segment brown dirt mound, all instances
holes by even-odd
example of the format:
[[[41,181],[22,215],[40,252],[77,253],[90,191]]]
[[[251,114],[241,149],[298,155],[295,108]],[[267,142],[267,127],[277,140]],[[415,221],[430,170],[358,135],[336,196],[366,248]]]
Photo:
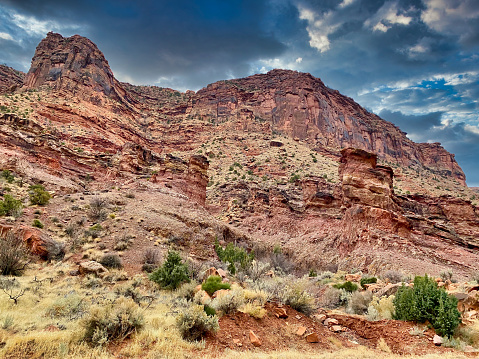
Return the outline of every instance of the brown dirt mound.
[[[432,339],[435,333],[432,329],[427,330],[421,335],[413,335],[409,333],[415,325],[414,323],[393,320],[369,321],[361,316],[326,313],[327,317],[336,319],[342,328],[341,332],[335,333],[327,326],[287,306],[282,306],[288,314],[288,318],[277,318],[274,314],[274,310],[278,305],[274,303],[266,303],[267,314],[261,319],[256,319],[247,314],[239,312],[221,317],[219,321],[220,329],[215,335],[211,335],[206,338],[206,348],[211,353],[218,353],[219,357],[224,350],[247,351],[253,350],[262,352],[281,351],[292,349],[303,352],[334,351],[343,348],[353,348],[360,345],[373,349],[378,349],[378,344],[382,337],[392,353],[403,355],[410,354],[419,355],[437,353],[454,352],[452,348],[438,347],[433,344]],[[262,343],[259,348],[255,348],[249,338],[250,329],[256,334]],[[311,344],[306,341],[305,335],[312,332],[317,333],[319,341]],[[296,333],[300,327],[307,327],[305,334],[301,336]]]

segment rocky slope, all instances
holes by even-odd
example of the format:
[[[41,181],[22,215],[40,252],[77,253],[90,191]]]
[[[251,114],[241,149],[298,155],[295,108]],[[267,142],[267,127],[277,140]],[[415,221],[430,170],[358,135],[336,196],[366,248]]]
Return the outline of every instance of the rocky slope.
[[[467,276],[477,268],[478,224],[477,193],[465,187],[465,176],[453,156],[437,144],[415,144],[400,129],[365,110],[352,100],[331,89],[309,74],[279,70],[242,79],[216,82],[195,93],[147,86],[135,86],[117,81],[101,51],[89,40],[77,35],[67,38],[50,32],[38,46],[22,87],[0,98],[0,169],[9,169],[29,183],[42,183],[58,196],[114,188],[126,191],[149,191],[200,206],[213,216],[238,230],[245,245],[271,247],[280,244],[288,254],[304,267],[325,267],[332,263],[348,268],[362,268],[371,272],[398,267],[420,273],[455,268],[460,275]],[[2,68],[2,83],[18,85],[22,75]]]

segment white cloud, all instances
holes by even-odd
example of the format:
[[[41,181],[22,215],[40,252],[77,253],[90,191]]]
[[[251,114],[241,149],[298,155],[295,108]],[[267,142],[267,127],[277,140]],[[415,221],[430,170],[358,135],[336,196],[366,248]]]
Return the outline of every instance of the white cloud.
[[[330,42],[328,36],[338,29],[342,24],[342,22],[335,22],[334,14],[331,10],[323,14],[319,14],[311,10],[301,6],[298,7],[299,13],[299,19],[308,21],[308,25],[306,28],[310,39],[309,43],[311,47],[316,49],[322,53],[328,51],[330,48]]]
[[[411,17],[399,12],[398,5],[397,1],[388,1],[379,9],[375,15],[365,21],[364,24],[367,28],[370,28],[374,31],[378,31],[385,32],[391,28],[392,26],[397,24],[406,26],[409,25],[413,18]]]
[[[7,33],[3,32],[0,32],[0,39],[8,40],[13,41],[13,39],[11,35]]]
[[[11,22],[16,26],[26,32],[28,36],[44,36],[50,31],[62,32],[66,30],[77,30],[82,28],[82,26],[74,24],[61,24],[56,21],[50,20],[45,21],[43,20],[39,20],[33,16],[29,16],[13,12],[11,15]]]
[[[302,57],[299,57],[294,61],[299,64],[303,61]]]
[[[342,3],[339,4],[339,8],[344,8],[350,5],[356,1],[354,0],[343,0]]]
[[[422,0],[426,6],[426,10],[421,13],[421,20],[431,28],[439,32],[446,33],[452,33],[461,35],[464,29],[461,25],[464,24],[465,20],[479,19],[479,8],[477,0]]]

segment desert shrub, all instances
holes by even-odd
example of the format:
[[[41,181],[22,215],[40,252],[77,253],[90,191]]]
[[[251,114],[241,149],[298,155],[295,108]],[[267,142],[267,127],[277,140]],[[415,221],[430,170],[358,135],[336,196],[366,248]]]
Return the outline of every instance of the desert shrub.
[[[47,260],[60,260],[64,258],[65,254],[65,249],[66,245],[64,242],[56,240],[52,238],[46,237],[44,241],[43,247],[47,253]]]
[[[334,309],[344,305],[349,301],[350,294],[344,290],[336,289],[338,288],[328,287],[320,297],[318,303],[321,307],[329,309]]]
[[[82,317],[85,313],[87,305],[83,298],[76,293],[72,293],[57,299],[48,307],[46,312],[46,316],[53,318],[66,318],[70,320],[74,320]]]
[[[347,311],[350,313],[362,315],[367,313],[369,305],[373,297],[371,291],[359,292],[356,291],[352,294],[347,307]]]
[[[51,197],[48,191],[46,191],[44,187],[41,185],[33,185],[29,187],[29,196],[31,204],[36,205],[46,205],[49,201]]]
[[[94,197],[90,202],[90,207],[88,213],[89,218],[94,221],[102,221],[106,219],[107,215],[107,209],[109,205],[109,201],[105,198],[101,197]]]
[[[177,326],[183,338],[184,339],[194,341],[200,339],[209,332],[215,332],[219,329],[218,318],[214,315],[212,316],[207,314],[203,305],[193,305],[182,310],[181,310],[176,320]]]
[[[290,276],[286,282],[284,288],[281,289],[280,297],[279,299],[285,304],[289,305],[294,309],[298,311],[308,315],[312,313],[316,308],[316,303],[313,297],[307,290],[307,286],[310,285],[308,281],[304,279],[298,279],[292,280]]]
[[[254,258],[254,254],[250,253],[248,254],[244,248],[238,247],[231,243],[227,244],[226,248],[223,248],[219,243],[216,239],[214,247],[219,259],[224,263],[228,263],[228,269],[233,276],[237,270],[236,266],[238,263],[243,271],[250,266]]]
[[[210,296],[215,292],[218,290],[223,289],[230,289],[230,284],[226,283],[222,283],[222,278],[219,276],[209,276],[206,281],[202,284],[202,289],[206,291]]]
[[[5,179],[8,183],[13,183],[14,179],[14,177],[12,173],[8,170],[2,170],[1,175],[1,177]]]
[[[111,253],[107,253],[109,254],[105,254],[101,259],[100,262],[104,267],[109,268],[118,269],[123,268],[123,266],[121,258],[117,254]]]
[[[290,274],[294,269],[294,263],[289,260],[286,255],[285,255],[281,252],[275,252],[271,253],[269,259],[270,266],[277,272],[281,274]]]
[[[389,279],[390,282],[394,284],[403,282],[406,280],[405,275],[401,272],[393,270],[388,270],[382,274],[382,278],[387,279]]]
[[[188,282],[190,281],[189,274],[187,266],[183,262],[178,252],[172,250],[168,250],[167,258],[163,265],[156,270],[150,274],[149,279],[155,282],[165,289],[174,289],[178,288],[181,283]]]
[[[87,230],[85,231],[85,235],[86,237],[90,236],[93,238],[98,238],[100,235],[103,229],[103,228],[100,224],[96,224],[92,226]]]
[[[143,263],[142,270],[147,272],[150,273],[154,271],[157,267],[160,259],[159,251],[155,249],[151,248],[147,248],[149,249],[146,249],[143,255]]]
[[[127,249],[131,244],[133,241],[133,237],[125,233],[121,237],[117,239],[114,246],[114,250],[118,251],[122,251]]]
[[[198,284],[195,280],[191,280],[193,281],[187,283],[183,283],[176,291],[177,296],[181,298],[185,298],[188,301],[193,301],[195,295],[195,291]]]
[[[250,303],[247,303],[239,309],[242,312],[249,315],[254,318],[259,319],[263,318],[267,313],[267,310],[261,306]]]
[[[444,283],[445,282],[448,280],[450,280],[452,282],[456,281],[453,278],[453,272],[451,271],[445,271],[440,273],[440,277]]]
[[[84,335],[84,339],[93,345],[98,346],[103,345],[111,341],[120,341],[128,337],[142,328],[144,324],[144,319],[139,307],[132,299],[120,297],[117,301],[99,306],[92,307],[89,314],[81,323],[85,331]]]
[[[245,303],[255,304],[256,305],[263,306],[266,302],[268,298],[267,294],[263,291],[245,289],[243,292],[243,295]]]
[[[12,231],[9,231],[0,237],[0,275],[11,275],[18,276],[22,274],[29,262],[29,252],[21,237],[15,235]]]
[[[257,260],[253,260],[251,264],[247,269],[246,267],[245,273],[251,281],[256,281],[260,279],[265,276],[267,272],[271,269],[271,267],[270,263],[265,262]]]
[[[335,275],[331,272],[329,271],[319,272],[316,278],[318,282],[321,282],[325,284],[325,283],[330,282],[330,279]]]
[[[40,229],[44,228],[44,227],[43,223],[39,220],[38,219],[34,219],[32,225],[34,227],[40,228]]]
[[[218,296],[211,301],[210,306],[214,308],[217,312],[221,312],[223,314],[229,314],[233,313],[239,309],[244,303],[244,295],[242,287],[236,287],[231,290]]]
[[[414,288],[402,286],[398,291],[394,300],[395,312],[394,318],[401,320],[416,321],[422,323],[429,321],[438,335],[451,337],[460,322],[460,313],[457,308],[457,298],[446,293],[444,289],[437,287],[437,283],[426,275],[425,277],[416,276],[414,280]]]
[[[366,284],[370,284],[377,283],[377,278],[375,277],[363,277],[365,278],[361,278],[360,283],[361,287],[364,288]]]
[[[350,281],[345,281],[347,282],[335,284],[333,287],[337,289],[343,289],[346,291],[351,293],[357,290],[358,288],[357,284],[353,283]]]
[[[4,215],[17,217],[21,215],[22,209],[22,203],[21,201],[16,199],[12,196],[8,194],[5,194],[3,200],[4,201],[0,201],[0,216],[6,216]]]

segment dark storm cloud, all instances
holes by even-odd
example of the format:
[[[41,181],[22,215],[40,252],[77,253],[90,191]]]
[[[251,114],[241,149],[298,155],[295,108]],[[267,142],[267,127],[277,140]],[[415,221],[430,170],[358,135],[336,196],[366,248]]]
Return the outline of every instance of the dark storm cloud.
[[[466,174],[466,179],[469,186],[479,186],[479,171],[477,155],[479,152],[479,131],[475,132],[475,130],[463,122],[455,123],[441,121],[442,112],[436,112],[423,115],[405,115],[399,111],[393,112],[384,109],[380,114],[381,117],[399,126],[402,130],[406,131],[415,142],[439,142],[449,151],[455,155],[457,161]]]
[[[139,83],[151,83],[162,77],[171,78],[192,76],[192,81],[188,85],[196,89],[214,80],[235,76],[249,75],[250,67],[246,64],[254,59],[280,56],[286,47],[270,32],[265,31],[262,22],[268,10],[262,1],[235,1],[209,0],[201,1],[185,0],[172,2],[168,1],[144,1],[140,2],[112,1],[89,1],[75,2],[49,0],[47,1],[2,1],[12,9],[23,14],[33,15],[40,20],[54,21],[60,24],[75,23],[82,24],[83,35],[93,40],[105,54],[117,76]]]
[[[399,111],[394,112],[387,110],[382,110],[379,114],[379,116],[386,120],[395,124],[401,128],[401,129],[409,134],[420,134],[434,126],[441,126],[441,120],[442,112],[436,112],[430,113],[423,115],[405,115]]]
[[[471,163],[464,144],[476,150],[479,110],[479,2],[475,0],[240,0],[118,1],[0,0],[0,61],[15,67],[25,65],[33,54],[35,46],[50,29],[68,36],[78,33],[93,40],[104,53],[117,77],[124,81],[196,90],[216,80],[245,76],[279,67],[309,72],[323,80],[326,85],[348,95],[373,112],[380,113],[420,141],[440,141],[448,151],[455,152],[465,168]],[[468,182],[473,174],[479,184],[479,174],[467,172]]]

